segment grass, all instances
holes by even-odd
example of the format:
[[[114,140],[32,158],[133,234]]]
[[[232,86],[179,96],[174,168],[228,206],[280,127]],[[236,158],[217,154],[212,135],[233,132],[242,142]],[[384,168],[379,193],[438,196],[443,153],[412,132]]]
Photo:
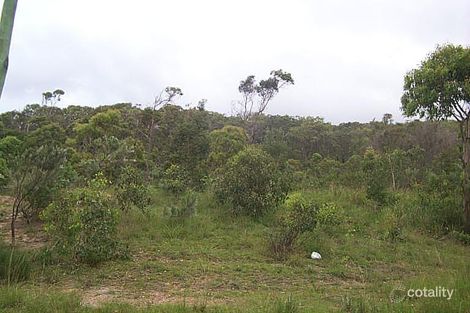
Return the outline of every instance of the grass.
[[[28,255],[20,250],[12,248],[0,242],[0,283],[2,281],[8,285],[18,282],[23,281],[28,279],[30,274],[31,268],[29,257]]]
[[[293,254],[283,262],[273,260],[269,255],[266,242],[272,217],[268,216],[257,222],[248,218],[232,217],[215,205],[208,194],[200,194],[195,216],[182,220],[171,219],[163,213],[171,204],[171,197],[158,190],[153,191],[153,206],[146,216],[135,210],[122,215],[120,238],[128,244],[132,256],[131,260],[112,261],[93,267],[62,262],[55,265],[34,264],[30,280],[12,288],[0,287],[0,312],[136,312],[137,308],[142,312],[460,312],[470,309],[470,249],[450,238],[437,239],[412,227],[399,213],[405,209],[409,194],[400,198],[400,211],[378,210],[365,199],[363,192],[340,188],[303,192],[317,201],[334,203],[340,210],[343,222],[334,226],[323,225],[300,238]],[[398,286],[417,288],[441,286],[456,289],[455,298],[449,301],[441,299],[409,299],[397,304],[389,302],[389,293]],[[390,239],[390,219],[400,228],[400,236]],[[322,253],[322,260],[314,261],[308,258],[312,250]]]

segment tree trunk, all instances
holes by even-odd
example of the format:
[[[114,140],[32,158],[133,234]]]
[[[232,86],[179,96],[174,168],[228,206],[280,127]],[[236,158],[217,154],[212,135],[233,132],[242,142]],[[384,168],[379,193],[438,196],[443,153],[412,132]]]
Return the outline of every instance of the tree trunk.
[[[392,181],[392,185],[393,191],[396,191],[396,183],[394,170],[392,162],[390,155],[388,155],[388,159],[390,167]]]
[[[15,202],[13,206],[11,218],[11,226],[10,224],[11,230],[11,245],[14,246],[16,241],[16,238],[15,225],[18,214],[17,204],[17,200],[15,198]]]
[[[16,218],[12,216],[11,225],[11,243],[14,247],[16,239],[15,228],[15,224]]]
[[[462,141],[463,155],[462,159],[464,175],[463,182],[463,196],[464,218],[464,230],[466,233],[470,233],[470,126],[470,120],[468,119],[463,121],[464,125],[462,125],[463,129],[462,134],[463,136]]]
[[[2,93],[8,67],[9,53],[12,33],[13,27],[17,4],[17,0],[5,0],[3,4],[3,8],[0,23],[0,98]]]

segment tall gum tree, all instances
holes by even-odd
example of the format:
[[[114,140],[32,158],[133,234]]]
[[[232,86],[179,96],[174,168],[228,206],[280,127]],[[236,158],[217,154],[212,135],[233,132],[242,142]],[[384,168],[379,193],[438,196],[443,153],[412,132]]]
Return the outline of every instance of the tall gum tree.
[[[0,22],[0,99],[1,97],[8,67],[9,59],[9,53],[14,22],[17,4],[18,0],[4,0],[1,19]]]
[[[419,67],[407,73],[404,80],[404,92],[401,100],[403,113],[409,117],[416,116],[433,120],[455,119],[459,123],[462,148],[461,160],[464,172],[462,186],[463,194],[464,227],[465,233],[470,233],[470,47],[465,47],[449,44],[439,46],[421,63]]]

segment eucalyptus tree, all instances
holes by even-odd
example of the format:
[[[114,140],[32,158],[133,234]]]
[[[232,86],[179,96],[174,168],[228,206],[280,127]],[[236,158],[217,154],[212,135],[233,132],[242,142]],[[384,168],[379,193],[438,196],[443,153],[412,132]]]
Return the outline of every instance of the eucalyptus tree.
[[[418,68],[406,73],[404,87],[404,93],[401,100],[402,104],[402,110],[406,116],[417,116],[433,120],[455,119],[459,124],[462,149],[463,185],[464,230],[470,234],[470,47],[450,45],[440,46],[425,59]]]
[[[256,124],[257,117],[264,113],[268,105],[283,87],[294,84],[294,81],[291,74],[280,69],[271,71],[270,75],[267,79],[257,82],[254,75],[249,75],[246,79],[241,81],[238,89],[242,96],[242,98],[238,103],[237,113],[240,118],[248,124],[250,139],[253,143],[254,140],[257,123]]]

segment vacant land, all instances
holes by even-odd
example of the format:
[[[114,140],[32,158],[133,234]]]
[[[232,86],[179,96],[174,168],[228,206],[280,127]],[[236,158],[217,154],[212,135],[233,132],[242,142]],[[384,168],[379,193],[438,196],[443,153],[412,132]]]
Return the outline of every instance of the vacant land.
[[[412,311],[428,312],[426,308],[431,308],[437,312],[468,312],[470,305],[470,249],[448,238],[437,238],[405,228],[397,239],[392,241],[386,239],[388,228],[386,216],[375,208],[365,197],[363,193],[340,188],[308,192],[320,201],[329,201],[340,207],[344,222],[336,226],[318,227],[302,237],[293,254],[284,262],[274,262],[266,247],[266,242],[271,216],[255,221],[249,218],[232,218],[216,205],[207,194],[199,194],[196,215],[184,220],[173,220],[164,213],[173,200],[171,196],[154,189],[152,207],[146,215],[135,210],[121,215],[120,237],[129,247],[129,259],[106,262],[94,267],[64,263],[49,264],[50,257],[38,244],[44,237],[34,239],[38,232],[32,229],[40,224],[19,227],[21,246],[29,250],[35,260],[32,278],[25,283],[11,287],[1,287],[0,307],[3,312],[37,312],[94,310],[116,312],[132,312],[138,308],[153,311],[197,311],[216,310],[241,312],[276,311],[327,312]],[[456,290],[452,299],[406,299],[400,303],[392,303],[389,298],[393,288],[433,288],[439,286]],[[8,201],[2,201],[2,233],[7,238],[5,222],[8,218]],[[308,255],[313,251],[321,252],[323,259],[311,260]],[[405,206],[412,196],[404,194],[400,196],[400,205]]]

